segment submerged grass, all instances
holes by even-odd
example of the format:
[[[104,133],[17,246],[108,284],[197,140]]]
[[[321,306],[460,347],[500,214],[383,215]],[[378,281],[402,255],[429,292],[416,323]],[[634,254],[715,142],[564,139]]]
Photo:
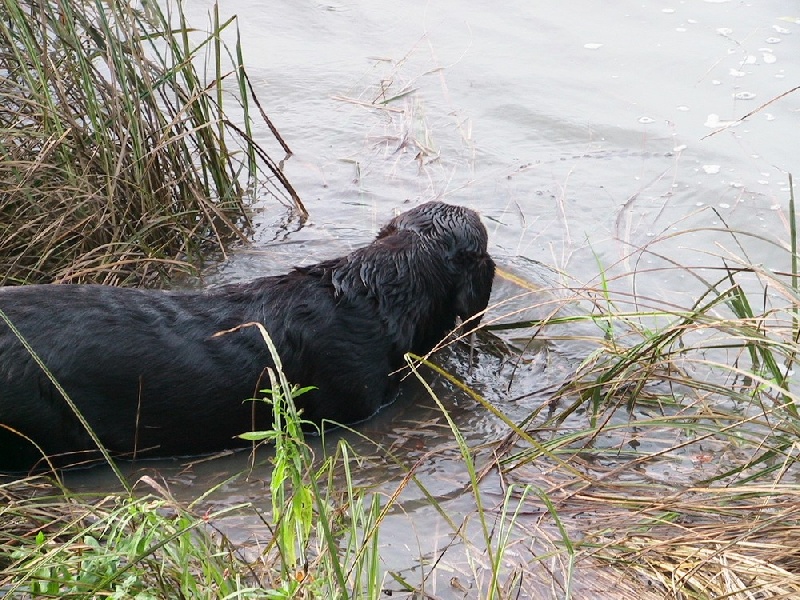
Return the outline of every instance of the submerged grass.
[[[140,10],[130,3],[83,0],[0,0],[0,171],[0,284],[54,281],[144,284],[191,268],[210,252],[223,251],[225,243],[244,235],[247,226],[246,197],[261,183],[268,193],[303,209],[298,197],[268,154],[254,140],[252,98],[237,36],[232,50],[223,41],[223,33],[236,27],[235,19],[222,21],[215,6],[210,33],[195,45],[180,4],[146,3]],[[198,73],[197,64],[204,53],[214,66],[210,75]]]

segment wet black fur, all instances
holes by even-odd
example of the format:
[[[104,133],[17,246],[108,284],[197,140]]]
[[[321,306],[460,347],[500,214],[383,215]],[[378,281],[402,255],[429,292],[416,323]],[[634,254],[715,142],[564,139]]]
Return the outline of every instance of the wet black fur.
[[[404,365],[404,352],[426,353],[456,325],[457,316],[466,320],[487,307],[495,266],[487,252],[487,233],[475,211],[431,201],[393,219],[371,244],[339,258],[296,269],[288,274],[202,291],[160,291],[89,285],[37,285],[0,288],[0,306],[73,400],[106,447],[116,454],[159,456],[197,454],[236,446],[235,435],[264,425],[269,411],[261,405],[261,422],[252,423],[253,403],[243,402],[268,385],[264,370],[273,364],[259,332],[253,327],[215,338],[214,333],[253,321],[263,323],[275,342],[290,382],[319,388],[297,399],[305,417],[317,423],[324,419],[348,424],[368,417],[396,396],[397,376],[388,375]],[[33,439],[50,455],[94,450],[94,444],[67,404],[10,329],[0,321],[0,422]],[[0,427],[0,470],[25,470],[41,457],[26,440]]]

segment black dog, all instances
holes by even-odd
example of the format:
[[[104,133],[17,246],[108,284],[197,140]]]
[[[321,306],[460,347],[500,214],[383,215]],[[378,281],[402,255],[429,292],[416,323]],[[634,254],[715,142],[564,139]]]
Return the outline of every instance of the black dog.
[[[347,424],[367,418],[395,397],[398,375],[406,352],[426,354],[462,319],[476,325],[488,303],[495,267],[487,251],[487,232],[474,210],[431,201],[393,219],[371,244],[346,256],[297,269],[286,275],[260,278],[247,284],[227,285],[206,292],[127,289],[93,285],[37,285],[0,288],[0,307],[65,390],[105,446],[115,454],[158,456],[198,454],[241,445],[236,435],[267,424],[253,422],[253,403],[244,401],[269,385],[264,369],[273,364],[263,339],[252,326],[219,337],[214,334],[250,322],[261,322],[273,338],[289,382],[318,388],[297,398],[303,417],[317,423],[325,419]],[[27,469],[42,456],[20,433],[37,443],[49,455],[82,452],[69,457],[73,462],[93,453],[95,445],[70,408],[13,332],[0,321],[0,425],[0,470]]]

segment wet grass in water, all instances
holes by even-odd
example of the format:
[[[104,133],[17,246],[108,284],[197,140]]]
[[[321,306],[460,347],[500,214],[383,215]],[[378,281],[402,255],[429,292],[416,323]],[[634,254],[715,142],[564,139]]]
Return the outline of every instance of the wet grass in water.
[[[149,480],[159,494],[124,498],[112,496],[100,500],[77,497],[67,494],[50,496],[55,490],[45,482],[32,480],[22,483],[5,485],[0,489],[4,502],[0,517],[3,523],[2,590],[9,597],[59,598],[63,597],[88,598],[106,595],[119,598],[134,597],[160,597],[176,597],[218,598],[241,592],[240,597],[252,597],[245,582],[254,579],[254,574],[232,546],[208,524],[237,507],[199,517],[170,498],[167,492],[154,481]],[[42,494],[33,499],[31,494]]]
[[[545,471],[555,482],[540,491],[549,498],[548,510],[560,512],[569,526],[553,536],[572,565],[577,555],[577,571],[598,563],[640,584],[645,597],[694,598],[795,597],[800,591],[800,558],[795,541],[800,533],[797,518],[798,436],[800,429],[796,383],[798,347],[796,229],[793,224],[786,272],[774,272],[748,263],[745,253],[747,234],[730,232],[744,257],[720,256],[720,267],[690,271],[706,283],[706,290],[688,310],[611,289],[626,287],[602,277],[599,288],[575,290],[575,298],[590,307],[586,314],[504,325],[489,324],[495,330],[533,326],[541,337],[558,336],[577,321],[596,325],[597,336],[581,338],[586,345],[585,358],[544,409],[537,411],[526,421],[529,433],[581,474],[569,474],[542,452],[511,433],[498,465],[510,483],[536,480]],[[794,215],[794,195],[789,212]]]

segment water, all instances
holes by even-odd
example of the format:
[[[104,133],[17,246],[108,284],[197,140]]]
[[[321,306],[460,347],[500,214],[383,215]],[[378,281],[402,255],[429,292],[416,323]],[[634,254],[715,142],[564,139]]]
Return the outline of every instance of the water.
[[[712,267],[741,254],[736,238],[713,229],[724,225],[761,237],[748,240],[748,260],[786,270],[788,171],[797,171],[800,152],[800,90],[777,99],[800,82],[800,8],[795,1],[676,0],[671,2],[574,0],[560,3],[503,2],[313,2],[230,0],[222,3],[222,15],[238,14],[245,60],[259,99],[294,152],[285,170],[311,213],[305,225],[288,216],[286,209],[266,198],[257,217],[255,240],[209,274],[210,283],[244,280],[344,253],[368,242],[391,215],[434,197],[480,210],[490,231],[490,250],[500,267],[531,281],[567,285],[598,285],[601,266],[608,278],[638,269],[637,290],[684,307],[692,304],[700,285],[669,262]],[[359,473],[361,480],[390,495],[406,474],[388,455],[407,467],[422,459],[416,474],[449,513],[465,519],[472,532],[474,500],[463,492],[467,477],[452,435],[432,401],[419,389],[357,429],[373,442],[348,433],[350,441],[370,458]],[[549,342],[550,354],[530,351],[524,368],[514,371],[487,353],[470,375],[462,353],[442,359],[513,418],[519,419],[546,400],[553,387],[566,379],[586,349],[581,344]],[[417,489],[408,486],[382,532],[384,566],[420,578],[454,535]],[[240,454],[183,468],[184,460],[130,466],[134,474],[161,472],[179,497],[192,498],[247,467],[247,456]],[[471,445],[496,440],[506,429],[471,400],[439,383],[442,395]],[[469,551],[459,542],[429,575],[426,590],[442,598],[461,597],[451,578],[474,590],[482,584],[463,558]],[[208,499],[216,507],[247,501],[264,506],[268,467],[263,466],[226,484]],[[511,569],[550,548],[534,513],[508,559]],[[260,522],[244,517],[228,521],[231,536],[239,540],[265,535]],[[70,476],[78,487],[109,486],[107,472],[95,470]],[[493,470],[483,485],[493,508],[503,498],[499,478]],[[198,28],[207,23],[207,3],[193,1],[187,9]],[[493,296],[498,301],[520,292],[519,287],[500,280]],[[550,476],[526,471],[528,483],[548,487]],[[576,587],[590,597],[604,590],[587,580]],[[279,157],[264,127],[260,138]],[[626,289],[632,282],[624,276],[611,284]],[[526,589],[550,590],[530,580]]]

